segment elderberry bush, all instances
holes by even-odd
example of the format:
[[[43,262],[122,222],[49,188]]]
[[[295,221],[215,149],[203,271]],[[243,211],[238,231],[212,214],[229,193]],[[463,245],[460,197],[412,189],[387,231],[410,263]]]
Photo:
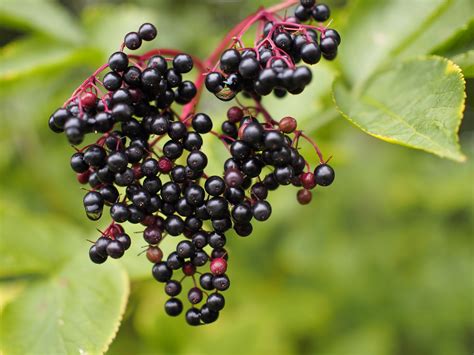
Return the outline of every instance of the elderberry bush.
[[[85,215],[94,222],[107,215],[112,221],[90,248],[89,255],[92,262],[102,264],[109,258],[120,259],[130,247],[133,240],[121,224],[126,222],[143,225],[143,242],[146,258],[153,264],[151,271],[156,281],[163,284],[165,294],[169,297],[164,306],[167,315],[177,316],[183,313],[188,324],[197,325],[214,322],[225,305],[224,292],[231,286],[227,272],[229,256],[226,246],[231,234],[246,237],[252,234],[254,223],[266,221],[271,216],[272,207],[268,201],[269,193],[283,186],[293,185],[299,188],[296,195],[298,203],[307,204],[312,200],[312,190],[317,186],[329,186],[336,176],[315,143],[299,128],[296,118],[286,116],[275,120],[263,106],[261,97],[272,92],[281,98],[288,92],[295,94],[301,93],[311,80],[311,70],[304,64],[297,63],[316,64],[322,56],[330,60],[335,58],[340,38],[335,30],[325,28],[319,23],[329,19],[329,7],[314,1],[301,0],[292,17],[282,18],[273,14],[276,10],[262,10],[243,22],[230,43],[225,41],[205,63],[177,50],[157,49],[141,55],[126,53],[141,48],[142,42],[154,40],[158,33],[154,25],[145,22],[137,31],[126,34],[120,50],[110,55],[108,62],[91,75],[49,119],[51,131],[64,134],[75,150],[70,159],[70,165],[80,184],[89,185],[83,199]],[[219,124],[206,113],[195,110],[203,84],[221,100],[232,100],[240,91],[255,103],[251,107],[239,104],[228,108],[226,120]],[[211,174],[207,171],[208,158],[202,142],[205,134],[221,141],[230,154],[221,171]],[[314,148],[320,163],[312,170],[307,158],[300,154],[299,145],[302,140],[308,141]],[[255,21],[260,24],[255,47],[247,48],[242,43],[243,28],[248,29]],[[175,240],[175,251],[165,256],[160,246],[165,238]],[[188,78],[195,69],[201,74],[195,82]],[[96,136],[91,142],[79,148],[88,135]]]

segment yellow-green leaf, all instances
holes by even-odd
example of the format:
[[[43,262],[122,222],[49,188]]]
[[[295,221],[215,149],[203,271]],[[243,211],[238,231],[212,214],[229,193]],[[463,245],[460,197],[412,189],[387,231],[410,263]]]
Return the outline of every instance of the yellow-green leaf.
[[[108,260],[104,265],[97,265],[90,262],[86,253],[72,259],[48,278],[44,280],[34,282],[20,294],[17,299],[6,306],[0,320],[0,352],[8,355],[69,354],[101,354],[105,352],[115,336],[126,306],[129,288],[127,275],[118,263]]]
[[[460,151],[457,134],[463,116],[465,96],[465,84],[461,71],[458,66],[446,59],[437,57],[415,59],[400,63],[374,76],[361,92],[351,91],[339,78],[334,85],[334,97],[339,110],[343,116],[365,132],[380,139],[433,153],[440,156],[458,161],[464,161],[465,157]]]

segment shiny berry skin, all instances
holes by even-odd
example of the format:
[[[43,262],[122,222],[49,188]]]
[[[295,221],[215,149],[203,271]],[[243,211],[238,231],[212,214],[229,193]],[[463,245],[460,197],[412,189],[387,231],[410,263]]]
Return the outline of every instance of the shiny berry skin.
[[[108,255],[106,249],[109,244],[111,241],[111,239],[101,236],[103,237],[98,238],[94,245],[97,253],[103,256],[107,256]]]
[[[177,316],[182,313],[183,309],[183,305],[181,301],[176,298],[172,298],[167,301],[166,302],[164,307],[165,311],[168,315],[173,317]]]
[[[170,296],[173,297],[174,297],[180,294],[182,289],[182,286],[180,282],[173,280],[169,280],[165,285],[165,293]]]
[[[209,235],[208,240],[209,245],[213,248],[221,248],[225,246],[226,242],[226,238],[224,234],[214,232]]]
[[[165,282],[170,280],[173,274],[172,270],[168,267],[166,263],[162,262],[155,264],[152,269],[152,274],[155,279],[159,282]]]
[[[281,132],[286,133],[291,133],[295,131],[297,127],[297,122],[295,118],[291,117],[288,116],[281,119],[279,123],[279,128]]]
[[[312,199],[312,192],[306,189],[300,189],[297,194],[297,198],[298,202],[302,205],[305,205],[310,203]]]
[[[119,51],[114,53],[110,56],[108,61],[109,67],[112,70],[116,72],[122,72],[127,69],[129,61],[128,58],[127,54]]]
[[[129,235],[124,233],[121,233],[115,237],[115,240],[119,242],[122,246],[124,250],[128,250],[131,245],[131,239]]]
[[[194,287],[190,289],[187,296],[190,303],[192,304],[196,304],[200,303],[203,297],[203,293],[199,288],[195,287]]]
[[[70,161],[70,165],[73,171],[77,173],[82,173],[86,172],[89,168],[89,165],[84,161],[84,157],[83,153],[79,152],[75,152],[71,157]]]
[[[333,54],[337,52],[338,46],[336,39],[335,39],[332,37],[325,37],[321,39],[320,45],[321,51],[325,54]]]
[[[216,289],[220,291],[224,291],[228,289],[230,286],[230,281],[226,274],[222,274],[224,275],[220,275],[214,276],[213,281],[213,285]]]
[[[323,36],[322,36],[323,38],[328,37],[332,38],[336,41],[338,45],[341,43],[341,38],[339,34],[336,30],[332,29],[326,29]]]
[[[212,121],[208,115],[204,113],[197,113],[193,118],[191,122],[192,124],[193,129],[197,132],[203,134],[210,132],[212,129],[213,125]]]
[[[203,322],[207,324],[215,322],[218,318],[219,316],[219,312],[211,310],[208,305],[204,305],[201,309],[200,312],[200,317]]]
[[[200,321],[200,314],[199,310],[195,308],[190,308],[186,313],[185,317],[186,321],[189,325],[196,326],[201,324]]]
[[[162,231],[160,227],[156,225],[151,225],[146,228],[143,233],[143,237],[145,241],[149,244],[154,245],[158,244],[162,239]]]
[[[300,54],[302,59],[305,63],[313,65],[319,62],[321,58],[321,51],[317,43],[306,43],[301,47]]]
[[[103,255],[97,252],[97,249],[95,245],[94,245],[90,248],[89,252],[89,256],[92,262],[97,263],[95,264],[100,264],[104,263],[107,259],[107,255],[103,256]]]
[[[252,207],[252,212],[255,219],[259,221],[263,221],[267,220],[270,216],[272,211],[271,207],[269,203],[265,201],[257,201]]]
[[[210,266],[210,270],[213,275],[224,275],[227,269],[227,263],[225,259],[221,258],[216,258],[212,260]]]
[[[112,91],[118,90],[121,87],[122,83],[122,79],[120,75],[114,72],[109,72],[104,76],[103,81],[104,86],[107,90]]]
[[[295,9],[295,13],[294,11],[295,16],[299,21],[304,22],[308,21],[310,19],[312,14],[311,9],[307,8],[302,5],[298,5]]]
[[[223,90],[224,88],[224,78],[221,73],[215,72],[210,72],[206,77],[205,81],[205,85],[208,91],[212,93],[217,93]]]
[[[196,271],[196,267],[193,263],[189,262],[185,262],[182,268],[183,273],[187,276],[191,276],[195,274]]]
[[[243,110],[240,108],[236,106],[232,106],[234,107],[229,108],[227,112],[227,117],[230,122],[235,123],[239,122],[243,119],[244,115]]]
[[[330,10],[328,6],[324,4],[317,4],[312,10],[312,15],[315,20],[319,22],[324,22],[328,20],[330,16]]]
[[[238,70],[239,65],[241,58],[240,52],[235,49],[226,49],[222,54],[220,58],[220,67],[222,71],[228,74],[229,74]]]
[[[322,186],[328,186],[332,184],[335,178],[335,173],[332,167],[327,164],[321,164],[315,168],[314,175],[316,184]]]
[[[227,186],[230,187],[237,187],[243,184],[244,177],[241,171],[235,168],[232,168],[227,170],[226,171],[224,175],[224,180]]]
[[[121,203],[117,203],[113,204],[110,210],[110,214],[113,220],[118,223],[122,223],[128,220],[129,216],[130,216],[130,212],[126,205],[125,205]]]
[[[247,78],[249,79],[254,78],[258,75],[259,69],[259,63],[255,58],[251,57],[247,57],[243,59],[242,59],[239,65],[238,69],[243,78]]]
[[[157,247],[151,246],[147,249],[146,256],[149,261],[153,263],[157,263],[161,262],[163,257],[163,253],[161,249]]]
[[[200,286],[204,289],[207,290],[213,290],[214,288],[213,284],[212,283],[213,275],[210,273],[205,273],[201,274],[199,281]]]
[[[206,180],[205,185],[205,189],[208,194],[215,197],[220,195],[224,193],[225,189],[226,186],[224,181],[221,177],[215,176],[211,176]]]
[[[304,188],[309,190],[315,187],[316,185],[314,174],[310,172],[308,172],[300,175],[300,180]]]
[[[150,41],[156,38],[157,33],[157,29],[156,28],[153,24],[149,23],[145,23],[140,26],[140,27],[138,31],[138,34],[141,39],[145,41]]]
[[[113,240],[107,245],[106,249],[107,255],[111,257],[116,259],[121,257],[122,256],[123,256],[125,250],[123,245],[117,240]]]
[[[225,305],[225,298],[219,293],[211,293],[207,299],[206,304],[209,308],[210,309],[214,311],[219,311],[223,309]]]
[[[188,258],[192,256],[195,250],[194,245],[189,241],[185,241],[187,240],[179,242],[176,248],[176,251],[179,257],[184,258]]]
[[[193,151],[188,155],[187,160],[187,165],[193,170],[200,171],[204,170],[208,163],[208,160],[206,155],[200,151]]]
[[[311,8],[315,5],[316,1],[314,0],[300,0],[300,4],[304,7],[307,8]]]
[[[191,57],[187,54],[177,54],[179,55],[175,56],[172,63],[175,70],[179,73],[187,73],[191,71],[193,67],[193,61]]]
[[[125,35],[124,42],[125,46],[129,49],[131,50],[135,50],[137,49],[141,46],[142,42],[142,40],[137,32],[129,32],[129,33]]]

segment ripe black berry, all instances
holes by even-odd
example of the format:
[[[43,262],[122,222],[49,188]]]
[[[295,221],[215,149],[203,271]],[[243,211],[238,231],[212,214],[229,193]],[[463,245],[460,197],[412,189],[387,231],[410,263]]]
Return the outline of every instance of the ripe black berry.
[[[141,39],[145,41],[149,41],[154,40],[157,34],[157,30],[153,24],[149,23],[145,23],[140,26],[140,27],[138,31],[138,34]]]
[[[314,175],[315,181],[317,185],[326,186],[327,186],[331,185],[335,178],[335,173],[333,169],[329,165],[325,164],[322,164],[315,168]]]
[[[259,221],[263,221],[267,220],[270,216],[272,211],[271,207],[269,203],[265,201],[257,201],[252,207],[252,212],[255,219]]]
[[[196,132],[203,134],[207,133],[212,130],[213,125],[212,121],[208,115],[203,113],[198,113],[193,117],[192,122],[192,126]]]
[[[210,309],[207,305],[205,305],[201,308],[200,312],[200,316],[202,321],[207,324],[215,321],[218,319],[219,313]]]
[[[117,240],[113,240],[107,245],[106,249],[107,255],[113,258],[119,258],[122,256],[123,256],[125,250],[123,245]]]
[[[223,295],[219,293],[211,293],[207,299],[206,304],[209,308],[210,309],[214,311],[219,311],[223,309],[225,305],[225,299]]]
[[[220,61],[220,67],[222,71],[229,74],[238,70],[239,65],[241,58],[240,53],[235,49],[229,49],[225,51],[221,54]]]
[[[328,20],[330,16],[330,10],[328,6],[324,4],[317,4],[312,10],[312,15],[315,20],[319,22],[324,22]]]
[[[135,50],[139,48],[141,46],[142,42],[142,40],[140,36],[137,32],[130,32],[125,36],[124,41],[124,43],[127,48],[131,50]]]
[[[122,79],[120,75],[115,72],[109,72],[104,76],[103,81],[104,86],[107,90],[112,91],[118,90],[121,87],[122,83]]]
[[[255,58],[251,57],[247,57],[243,59],[242,59],[239,65],[239,72],[242,76],[244,78],[253,78],[257,76],[259,71],[259,63]]]
[[[107,255],[103,256],[103,255],[98,253],[95,245],[93,245],[89,250],[89,256],[92,262],[97,263],[95,264],[100,264],[104,263],[107,259]]]
[[[172,276],[173,272],[167,265],[166,263],[162,262],[155,264],[152,269],[152,274],[155,279],[159,282],[165,282],[170,280]]]
[[[170,298],[165,304],[165,310],[168,315],[173,316],[177,316],[181,313],[183,309],[183,305],[181,301],[179,299],[175,298]]]
[[[170,296],[174,297],[180,294],[182,287],[180,282],[173,280],[169,280],[165,285],[165,293]]]
[[[185,315],[186,320],[189,325],[196,326],[200,324],[200,314],[199,310],[195,308],[190,308],[186,313],[186,317]]]
[[[193,66],[193,61],[191,57],[187,54],[179,54],[173,58],[173,66],[175,70],[179,73],[186,73],[192,70]]]
[[[128,56],[123,52],[114,52],[109,58],[108,64],[110,69],[116,72],[121,72],[127,69],[128,65]]]

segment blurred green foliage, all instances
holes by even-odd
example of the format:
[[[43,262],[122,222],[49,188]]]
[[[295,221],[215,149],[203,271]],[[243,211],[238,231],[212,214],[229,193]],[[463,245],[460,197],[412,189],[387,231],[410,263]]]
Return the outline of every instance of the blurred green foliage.
[[[301,96],[267,102],[276,117],[294,114],[332,160],[338,176],[332,188],[316,189],[311,206],[298,206],[295,198],[296,188],[281,189],[270,197],[275,212],[269,222],[256,225],[253,235],[245,240],[229,235],[231,289],[227,293],[226,308],[215,325],[190,329],[182,319],[167,318],[162,309],[166,298],[161,286],[152,280],[148,261],[136,256],[140,249],[140,235],[135,235],[134,251],[127,254],[122,261],[96,266],[86,261],[89,242],[108,221],[97,224],[86,220],[82,210],[82,194],[68,165],[70,152],[63,137],[55,136],[46,128],[48,115],[67,98],[73,89],[119,45],[123,34],[146,20],[159,25],[158,46],[179,48],[202,57],[209,53],[230,26],[261,5],[270,5],[273,1],[194,1],[146,0],[124,1],[25,0],[0,2],[1,65],[0,98],[1,117],[0,144],[1,195],[0,200],[0,348],[7,354],[20,354],[99,353],[106,350],[120,324],[118,332],[107,353],[114,354],[357,354],[468,354],[474,349],[474,280],[473,276],[474,188],[473,82],[468,80],[468,98],[460,143],[469,160],[461,165],[406,148],[388,144],[361,133],[337,114],[329,94],[333,79],[341,69],[349,79],[369,75],[376,63],[386,63],[390,52],[378,47],[361,48],[355,44],[381,25],[397,40],[387,46],[403,59],[410,53],[447,55],[463,67],[466,76],[472,76],[472,44],[466,44],[472,29],[472,12],[458,10],[470,1],[418,1],[414,12],[409,0],[332,2],[336,28],[351,24],[344,30],[342,58],[331,65],[319,65],[311,89]],[[206,96],[201,107],[220,123],[228,106]],[[400,15],[407,16],[419,41],[400,44]],[[226,152],[216,144],[212,159],[215,173]],[[127,273],[131,283],[130,297],[121,321],[128,291]],[[417,20],[418,10],[429,18]],[[454,41],[441,45],[444,40],[453,37]]]

